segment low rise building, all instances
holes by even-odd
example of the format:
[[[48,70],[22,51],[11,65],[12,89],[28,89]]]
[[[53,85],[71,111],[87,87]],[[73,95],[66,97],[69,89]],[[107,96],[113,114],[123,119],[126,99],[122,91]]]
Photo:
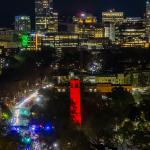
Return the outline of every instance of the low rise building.
[[[86,76],[83,78],[83,82],[88,83],[88,82],[91,83],[99,84],[104,83],[117,84],[121,84],[119,85],[124,84],[128,84],[130,83],[128,79],[127,80],[127,75],[122,73],[123,74],[119,74],[115,75],[116,74],[112,75],[114,74],[105,75],[101,74],[103,75],[90,76]]]
[[[0,46],[6,48],[16,48],[20,47],[19,43],[18,40],[19,42],[18,38],[17,33],[13,30],[6,28],[0,28]]]
[[[83,86],[86,88],[84,88],[85,92],[92,92],[97,93],[95,92],[103,94],[111,93],[112,92],[114,88],[120,88],[120,87],[129,92],[132,92],[132,85],[124,84],[114,84],[103,83],[99,84],[91,85],[87,85]]]

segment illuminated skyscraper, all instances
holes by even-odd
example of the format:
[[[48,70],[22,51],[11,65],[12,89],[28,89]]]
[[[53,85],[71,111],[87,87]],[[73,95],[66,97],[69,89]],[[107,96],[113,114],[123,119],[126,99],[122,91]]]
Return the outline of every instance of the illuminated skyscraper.
[[[102,23],[111,23],[115,24],[119,23],[119,24],[123,22],[124,18],[124,13],[122,12],[118,12],[114,10],[108,10],[110,11],[102,12]]]
[[[58,28],[58,13],[54,12],[53,9],[53,1],[51,0],[35,0],[35,28],[36,32],[57,32]]]
[[[124,14],[123,12],[119,12],[114,10],[108,10],[110,11],[102,12],[102,22],[105,28],[105,37],[107,37],[113,42],[115,42],[115,34],[116,30],[115,32],[115,27],[121,24],[122,24],[122,23],[124,20]]]
[[[19,32],[30,32],[31,30],[31,21],[29,16],[16,16],[15,19],[15,30]]]
[[[73,20],[73,26],[74,27],[70,28],[70,32],[73,32],[80,35],[80,37],[89,38],[100,38],[104,37],[104,28],[98,23],[97,22],[97,21],[96,17],[90,14],[86,13],[82,13],[76,17],[74,15]]]
[[[146,38],[147,36],[150,42],[150,0],[147,0],[146,3]]]
[[[115,38],[116,36],[116,41],[123,47],[140,47],[144,48],[145,47],[146,49],[147,45],[147,42],[145,38],[145,23],[144,25],[143,20],[136,18],[126,18],[126,20],[120,25],[116,27],[116,33]]]

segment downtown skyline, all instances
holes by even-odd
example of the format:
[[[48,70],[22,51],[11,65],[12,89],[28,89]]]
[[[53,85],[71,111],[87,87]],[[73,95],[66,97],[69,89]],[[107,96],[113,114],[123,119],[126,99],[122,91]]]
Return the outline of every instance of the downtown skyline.
[[[92,13],[98,17],[100,17],[102,11],[105,11],[113,8],[119,11],[124,11],[126,16],[138,17],[143,17],[145,12],[145,0],[144,1],[138,0],[132,0],[132,2],[129,0],[100,0],[102,1],[94,0],[95,1],[87,0],[78,1],[80,0],[73,1],[69,0],[64,0],[61,4],[59,0],[54,0],[54,9],[59,12],[59,15],[66,15],[71,14],[69,15],[74,15],[82,11],[84,11]],[[33,21],[34,17],[34,0],[26,0],[18,1],[20,0],[9,1],[9,6],[8,4],[8,0],[6,0],[2,2],[0,6],[0,26],[8,26],[14,23],[14,16],[17,15],[23,14],[24,15],[30,15]],[[66,8],[67,5],[67,10]]]
[[[0,11],[0,150],[104,150],[150,150],[150,144],[149,140],[150,134],[150,47],[150,0],[58,0],[1,0]]]

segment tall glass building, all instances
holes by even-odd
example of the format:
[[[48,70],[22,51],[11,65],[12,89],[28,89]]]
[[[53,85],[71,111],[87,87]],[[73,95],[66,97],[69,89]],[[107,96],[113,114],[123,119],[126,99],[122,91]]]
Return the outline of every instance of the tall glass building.
[[[147,0],[146,3],[146,38],[147,36],[150,42],[150,0]]]
[[[35,0],[35,28],[36,32],[45,32],[52,33],[57,32],[58,28],[58,13],[54,12],[53,9],[53,1],[51,0]]]
[[[16,16],[15,19],[15,30],[18,32],[30,32],[31,30],[31,20],[29,16]]]

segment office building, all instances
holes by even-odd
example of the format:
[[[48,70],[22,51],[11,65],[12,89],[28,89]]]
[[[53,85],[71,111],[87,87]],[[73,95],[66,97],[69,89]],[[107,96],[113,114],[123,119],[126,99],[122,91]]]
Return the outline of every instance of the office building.
[[[119,12],[114,10],[108,10],[110,11],[102,12],[102,24],[104,25],[105,31],[105,37],[109,38],[112,42],[115,42],[116,37],[115,36],[115,31],[116,33],[115,28],[116,26],[122,24],[122,23],[124,20],[124,14],[123,12]]]
[[[31,30],[31,21],[29,16],[16,16],[15,19],[15,31],[20,32],[30,32]]]
[[[122,12],[118,12],[114,10],[108,10],[110,11],[102,12],[102,23],[105,24],[103,23],[108,23],[119,24],[123,22],[124,18],[124,13]]]
[[[102,40],[100,39],[104,38],[104,35],[105,31],[103,26],[99,23],[97,21],[96,17],[90,14],[86,13],[82,13],[76,17],[74,15],[73,19],[73,23],[74,24],[70,25],[70,29],[69,31],[79,35],[79,36],[82,40],[82,42],[80,44],[81,47],[84,47],[90,49],[95,48],[97,49],[102,47]]]
[[[78,25],[78,27],[75,31],[76,34],[78,34],[83,38],[103,38],[104,36],[104,27],[99,24],[92,24],[94,25],[88,24],[82,24]]]
[[[78,34],[62,33],[58,33],[60,34],[45,34],[47,35],[43,36],[42,41],[43,46],[50,47],[58,48],[69,47],[75,47],[79,46],[79,41],[80,39]]]
[[[96,17],[91,14],[83,12],[84,13],[82,13],[77,16],[73,16],[73,23],[76,24],[93,24],[97,23],[97,21]]]
[[[95,27],[94,26],[97,22],[96,16],[95,18],[93,15],[86,13],[82,13],[77,16],[73,16],[73,24],[72,28],[69,29],[71,29],[70,32],[73,32],[77,34],[82,34],[83,36],[83,33],[90,32],[87,30],[93,30],[91,29]]]
[[[106,38],[110,38],[108,39],[112,42],[115,42],[115,31],[116,33],[115,28],[115,24],[106,23],[104,24],[104,28],[105,32],[104,30],[104,37]]]
[[[58,13],[53,11],[53,1],[51,0],[35,0],[35,28],[36,32],[48,32],[52,33],[53,32],[57,32],[58,30]]]
[[[141,19],[133,18],[129,18],[125,19],[124,23],[120,24],[122,25],[116,26],[115,37],[117,42],[120,42],[121,46],[124,47],[140,47],[144,48],[148,46],[147,43],[147,41],[145,37],[145,27],[144,23]]]
[[[147,0],[146,3],[146,28],[145,26],[146,30],[146,36],[150,42],[150,0]]]
[[[4,48],[18,48],[19,46],[18,37],[16,31],[13,30],[8,28],[0,28],[0,46]]]

